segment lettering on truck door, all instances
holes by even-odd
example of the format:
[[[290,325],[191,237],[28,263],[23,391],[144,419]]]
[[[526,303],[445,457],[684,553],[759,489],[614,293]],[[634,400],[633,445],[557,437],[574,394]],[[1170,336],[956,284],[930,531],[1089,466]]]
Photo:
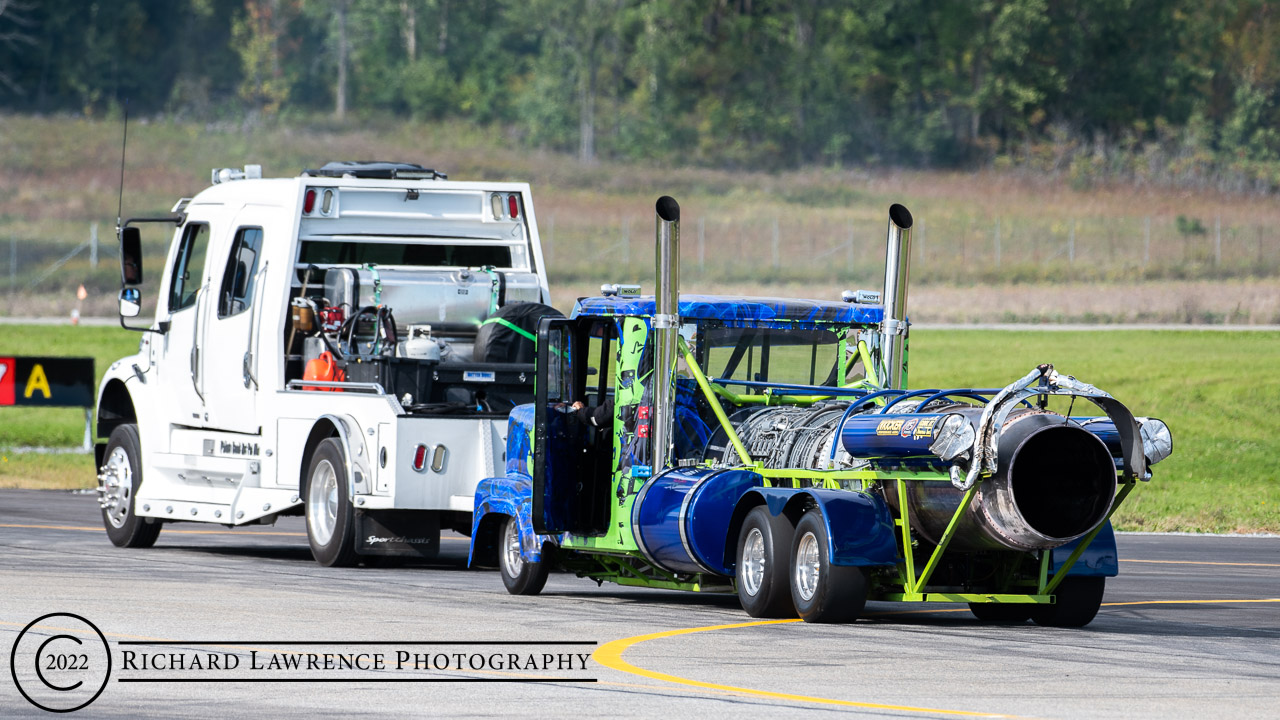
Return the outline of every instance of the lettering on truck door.
[[[177,231],[180,239],[168,270],[168,290],[161,299],[161,307],[157,319],[162,320],[166,312],[170,325],[160,346],[159,376],[167,398],[173,403],[170,421],[180,425],[200,426],[204,424],[205,405],[200,375],[199,313],[209,294],[206,268],[211,230],[209,223],[191,221]]]
[[[230,431],[257,434],[261,426],[256,413],[258,350],[257,333],[263,306],[261,299],[267,262],[262,256],[264,237],[263,223],[253,223],[243,212],[237,220],[227,252],[218,254],[219,266],[212,270],[211,296],[204,313],[204,346],[202,375],[210,427]]]

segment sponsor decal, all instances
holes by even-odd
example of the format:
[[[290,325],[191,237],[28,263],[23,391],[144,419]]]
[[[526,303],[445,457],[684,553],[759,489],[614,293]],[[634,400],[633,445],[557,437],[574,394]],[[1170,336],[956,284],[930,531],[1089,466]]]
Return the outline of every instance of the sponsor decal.
[[[919,418],[909,418],[902,426],[900,432],[900,436],[904,438],[910,438],[917,425],[919,424]]]
[[[914,439],[920,440],[923,439],[931,439],[938,419],[935,417],[921,419],[914,432]]]
[[[897,435],[904,423],[904,419],[900,418],[883,420],[878,424],[876,434],[879,436],[890,436]]]

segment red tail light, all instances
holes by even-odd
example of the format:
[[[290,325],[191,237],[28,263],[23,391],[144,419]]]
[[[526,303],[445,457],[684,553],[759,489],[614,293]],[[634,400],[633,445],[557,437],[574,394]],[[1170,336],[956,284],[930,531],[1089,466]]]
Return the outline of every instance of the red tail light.
[[[427,447],[423,444],[418,444],[414,453],[412,465],[414,470],[421,472],[425,468],[427,453]]]
[[[519,211],[518,196],[513,194],[513,195],[508,196],[508,206],[511,219],[518,219],[519,215]]]
[[[303,214],[311,214],[314,208],[316,199],[316,191],[313,189],[308,189],[304,195]]]

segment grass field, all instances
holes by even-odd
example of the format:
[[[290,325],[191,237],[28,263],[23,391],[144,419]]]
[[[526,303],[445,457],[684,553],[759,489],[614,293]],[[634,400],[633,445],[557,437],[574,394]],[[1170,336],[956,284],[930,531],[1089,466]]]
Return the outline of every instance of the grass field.
[[[1174,434],[1174,456],[1154,468],[1155,479],[1137,489],[1117,516],[1118,527],[1131,530],[1221,532],[1280,532],[1280,363],[1280,332],[1139,331],[1085,332],[933,330],[914,333],[910,347],[912,387],[1001,386],[1021,376],[1039,363],[1048,362],[1115,395],[1138,414],[1159,417],[1168,423]],[[4,449],[19,446],[76,446],[81,440],[82,416],[79,410],[25,410],[0,408],[0,487],[87,488],[94,486],[93,462],[85,455],[16,454]],[[99,378],[111,361],[134,351],[139,336],[116,328],[54,326],[0,326],[0,354],[94,355]]]
[[[1074,190],[1065,181],[992,170],[974,173],[816,168],[776,173],[605,162],[583,167],[573,156],[518,148],[498,129],[446,123],[292,127],[213,126],[141,119],[130,127],[124,216],[164,215],[179,197],[192,195],[208,185],[210,168],[262,163],[266,176],[289,176],[332,159],[368,158],[422,162],[463,180],[523,180],[531,182],[553,288],[591,289],[603,282],[647,282],[652,274],[653,203],[660,194],[674,194],[683,206],[682,276],[690,287],[719,286],[773,293],[786,284],[803,285],[829,298],[852,286],[876,287],[881,274],[887,207],[895,201],[908,205],[917,219],[911,277],[916,287],[955,287],[967,290],[965,303],[918,307],[914,317],[920,322],[1063,322],[1280,323],[1280,207],[1269,196],[1176,193],[1141,187]],[[66,117],[0,116],[0,292],[8,297],[3,315],[66,315],[82,282],[89,291],[85,314],[110,313],[118,276],[111,229],[117,213],[120,123]],[[1265,284],[1261,292],[1206,293],[1179,287],[1176,298],[1077,308],[1079,298],[1093,298],[1092,287],[1124,288],[1143,283],[1225,281]],[[995,289],[1040,285],[1070,289],[1064,299],[1014,308],[969,300]],[[97,222],[102,259],[92,268],[86,251],[67,258]],[[144,232],[150,267],[156,267],[166,244]],[[12,278],[2,270],[6,246],[12,240],[18,267]]]

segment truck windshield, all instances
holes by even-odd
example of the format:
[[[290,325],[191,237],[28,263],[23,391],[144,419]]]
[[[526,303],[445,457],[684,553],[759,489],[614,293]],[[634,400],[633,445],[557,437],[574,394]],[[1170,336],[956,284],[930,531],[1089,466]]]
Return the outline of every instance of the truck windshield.
[[[713,378],[809,385],[836,385],[840,338],[834,330],[793,330],[766,328],[718,328],[704,330],[701,338],[706,368]]]
[[[299,262],[320,265],[350,264],[355,265],[370,264],[396,266],[447,267],[477,267],[490,266],[498,268],[512,268],[511,250],[509,246],[462,245],[397,242],[303,241]]]

